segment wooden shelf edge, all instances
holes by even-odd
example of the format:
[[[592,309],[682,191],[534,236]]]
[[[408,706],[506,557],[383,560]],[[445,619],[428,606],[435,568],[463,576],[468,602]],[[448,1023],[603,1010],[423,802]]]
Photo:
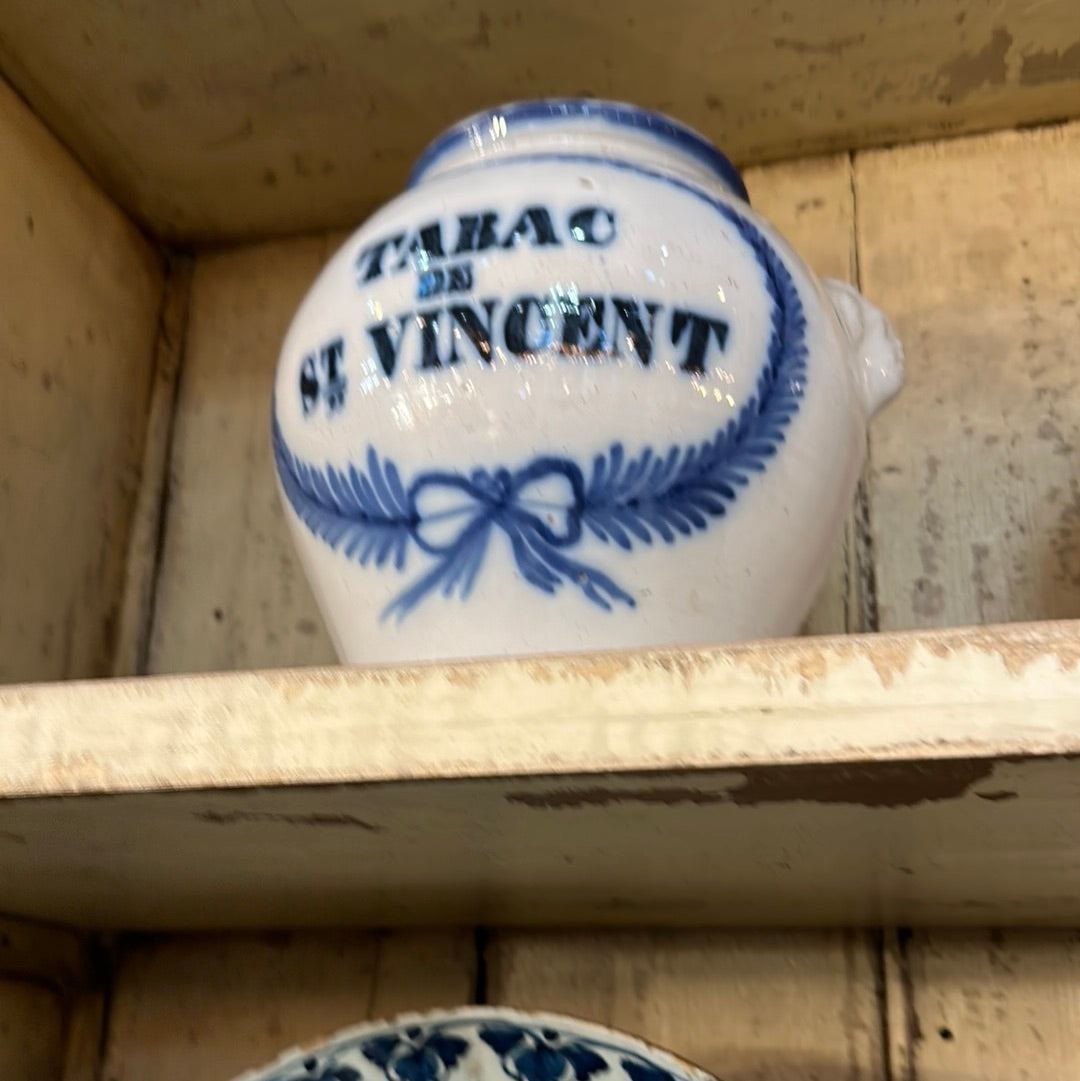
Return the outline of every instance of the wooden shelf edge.
[[[833,762],[860,763],[961,758],[1026,758],[1080,753],[1080,621],[861,636],[797,639],[702,649],[570,656],[392,668],[324,668],[0,687],[0,799],[65,795],[562,775],[717,770]]]

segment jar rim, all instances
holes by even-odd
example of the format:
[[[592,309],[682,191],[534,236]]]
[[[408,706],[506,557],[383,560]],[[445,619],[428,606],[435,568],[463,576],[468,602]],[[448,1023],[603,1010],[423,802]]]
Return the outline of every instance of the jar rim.
[[[651,135],[689,156],[716,176],[735,194],[749,204],[749,196],[739,170],[711,141],[694,129],[664,114],[622,102],[580,98],[549,98],[508,103],[479,112],[451,126],[431,141],[415,162],[408,180],[408,188],[417,185],[445,155],[467,143],[478,147],[505,138],[513,125],[531,125],[541,122],[580,119],[601,120],[616,126]]]

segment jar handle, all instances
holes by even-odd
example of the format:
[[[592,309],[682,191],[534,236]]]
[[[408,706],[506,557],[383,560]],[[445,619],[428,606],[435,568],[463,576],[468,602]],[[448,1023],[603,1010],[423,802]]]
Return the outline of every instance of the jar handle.
[[[851,344],[849,358],[860,394],[869,415],[876,413],[901,389],[904,373],[903,349],[887,318],[850,284],[834,279],[824,279],[823,284],[844,333]]]

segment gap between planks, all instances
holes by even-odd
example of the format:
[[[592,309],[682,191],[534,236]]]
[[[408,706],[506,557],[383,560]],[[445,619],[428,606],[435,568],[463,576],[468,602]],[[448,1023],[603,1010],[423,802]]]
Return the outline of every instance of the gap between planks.
[[[167,258],[165,284],[158,324],[153,376],[139,486],[129,536],[125,574],[111,674],[116,677],[146,674],[149,642],[165,524],[173,430],[189,311],[193,262],[188,255],[174,254]]]
[[[1075,1081],[1080,1072],[1080,932],[1011,929],[999,930],[895,932],[889,935],[885,957],[888,1008],[889,1052],[893,1081]]]

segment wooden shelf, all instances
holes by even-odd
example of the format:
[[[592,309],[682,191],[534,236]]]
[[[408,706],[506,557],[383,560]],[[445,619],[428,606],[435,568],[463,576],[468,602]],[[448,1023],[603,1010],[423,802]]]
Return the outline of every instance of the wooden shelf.
[[[135,928],[458,922],[517,923],[1068,923],[1080,920],[1080,670],[1080,623],[1052,623],[938,632],[796,640],[706,650],[600,655],[396,669],[318,669],[25,686],[0,690],[0,911],[74,923]]]

